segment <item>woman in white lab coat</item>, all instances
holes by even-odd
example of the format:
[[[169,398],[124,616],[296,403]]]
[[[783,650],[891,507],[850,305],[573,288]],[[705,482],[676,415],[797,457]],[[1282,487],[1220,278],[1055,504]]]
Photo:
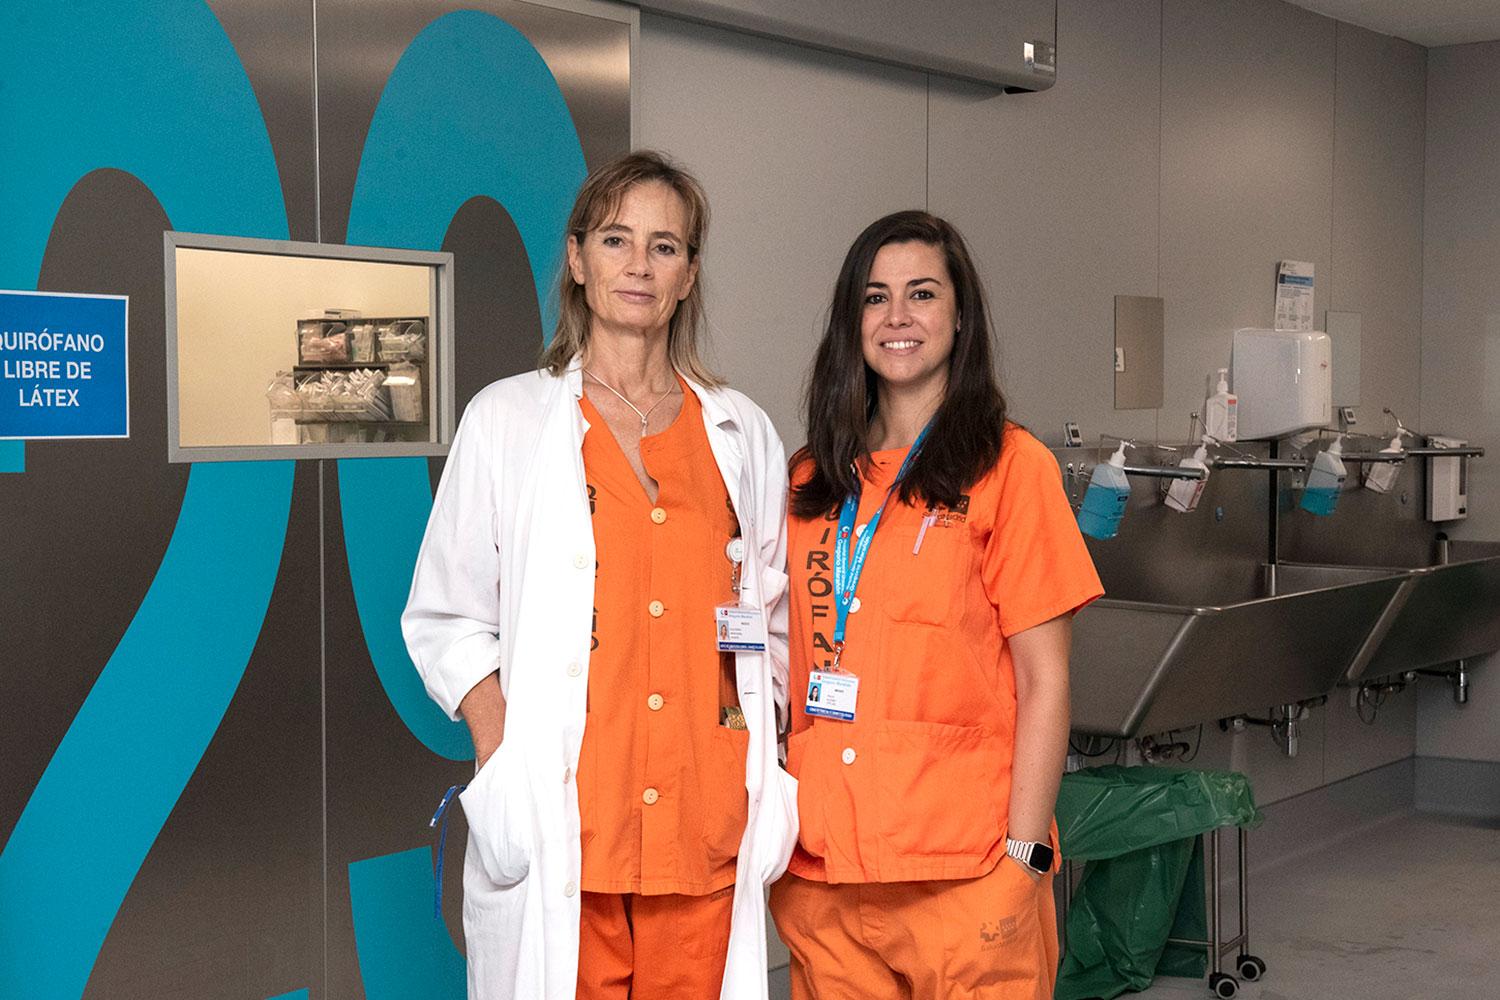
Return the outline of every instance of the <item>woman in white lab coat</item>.
[[[763,887],[782,873],[796,838],[795,781],[777,766],[776,715],[786,704],[785,464],[781,442],[765,413],[706,370],[695,349],[703,318],[698,268],[708,209],[697,181],[659,154],[636,152],[599,169],[584,183],[569,221],[558,330],[537,371],[496,382],[477,394],[462,417],[435,500],[402,623],[409,650],[432,698],[472,733],[478,770],[461,799],[469,825],[463,905],[472,1000],[709,994],[748,999],[767,995]],[[737,652],[725,652],[714,605],[736,605]],[[738,783],[743,755],[744,794],[724,794],[725,774]]]

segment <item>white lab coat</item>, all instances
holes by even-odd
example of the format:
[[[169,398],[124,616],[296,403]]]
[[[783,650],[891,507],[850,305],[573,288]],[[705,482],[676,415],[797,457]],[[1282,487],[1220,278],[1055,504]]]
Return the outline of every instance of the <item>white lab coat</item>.
[[[407,645],[431,697],[456,720],[459,701],[481,679],[496,670],[507,701],[504,741],[461,796],[470,831],[465,861],[463,906],[470,1000],[564,1000],[575,995],[579,941],[581,848],[576,771],[585,720],[596,554],[580,449],[587,426],[581,412],[582,378],[577,359],[561,378],[535,371],[493,383],[476,395],[463,414],[434,503],[402,623]],[[768,417],[743,394],[690,384],[701,401],[708,439],[747,543],[740,600],[765,611],[770,641],[766,653],[736,653],[739,697],[749,731],[746,777],[749,816],[739,852],[723,1000],[761,1000],[767,996],[767,955],[763,888],[783,872],[797,836],[796,783],[778,764],[775,705],[787,706],[785,527],[786,477],[783,447]]]

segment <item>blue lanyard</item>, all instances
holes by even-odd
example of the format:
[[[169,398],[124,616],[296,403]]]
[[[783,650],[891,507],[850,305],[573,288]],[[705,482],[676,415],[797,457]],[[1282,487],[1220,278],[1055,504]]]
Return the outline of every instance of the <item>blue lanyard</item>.
[[[891,497],[896,491],[923,445],[931,426],[930,422],[923,429],[911,447],[883,501],[855,542],[852,560],[849,553],[849,541],[854,529],[860,501],[860,493],[856,492],[847,496],[841,509],[834,561],[834,582],[836,615],[834,633],[834,666],[837,670],[843,649],[847,619],[868,552],[882,515]]]

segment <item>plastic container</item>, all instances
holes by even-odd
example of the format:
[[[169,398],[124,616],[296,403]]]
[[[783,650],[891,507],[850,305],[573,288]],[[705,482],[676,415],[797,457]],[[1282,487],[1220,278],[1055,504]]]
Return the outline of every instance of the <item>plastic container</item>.
[[[1401,464],[1396,462],[1371,463],[1366,469],[1363,486],[1380,494],[1388,493],[1396,482],[1401,470]],[[1391,440],[1389,446],[1381,450],[1381,454],[1399,454],[1403,452],[1402,435],[1408,433],[1404,428],[1400,428],[1397,433]]]
[[[1215,442],[1233,442],[1237,441],[1238,417],[1238,397],[1230,392],[1227,379],[1229,369],[1218,369],[1216,390],[1206,398],[1204,408],[1204,437]]]
[[[1346,468],[1341,458],[1343,436],[1339,436],[1328,449],[1318,454],[1315,460],[1301,499],[1302,509],[1318,515],[1330,515],[1335,511],[1343,485],[1347,477]]]
[[[1196,450],[1193,456],[1182,460],[1180,467],[1188,469],[1204,469],[1204,479],[1173,479],[1168,489],[1165,502],[1168,507],[1179,512],[1189,513],[1196,509],[1206,484],[1208,475],[1207,448],[1201,444]]]
[[[1126,445],[1123,441],[1108,461],[1095,466],[1078,515],[1078,525],[1084,534],[1100,540],[1112,538],[1116,534],[1130,494],[1130,485],[1124,469]]]

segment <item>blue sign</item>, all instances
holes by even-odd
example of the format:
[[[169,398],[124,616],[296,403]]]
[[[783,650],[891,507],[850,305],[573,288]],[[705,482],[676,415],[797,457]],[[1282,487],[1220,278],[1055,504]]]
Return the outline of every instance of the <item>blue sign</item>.
[[[127,322],[128,296],[0,291],[0,439],[79,438],[123,438],[129,436],[128,352]]]

